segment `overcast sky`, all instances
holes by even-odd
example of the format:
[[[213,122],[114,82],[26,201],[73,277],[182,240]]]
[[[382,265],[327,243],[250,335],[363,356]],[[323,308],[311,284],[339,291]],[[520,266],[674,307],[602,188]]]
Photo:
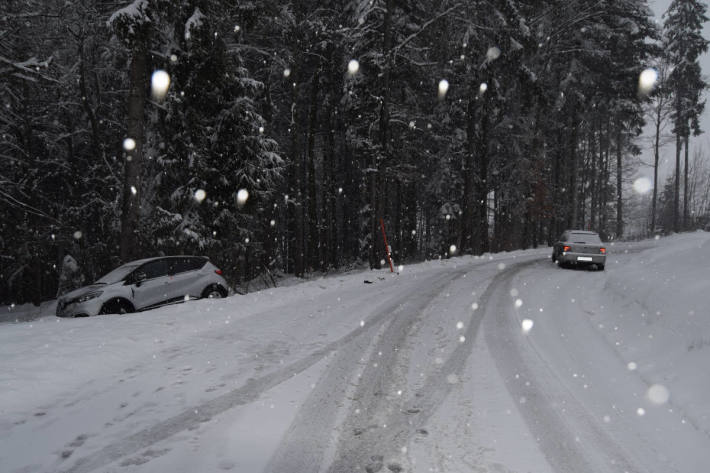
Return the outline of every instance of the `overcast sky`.
[[[706,106],[705,111],[701,119],[701,127],[704,133],[698,137],[691,137],[690,150],[691,156],[696,148],[706,149],[710,144],[710,100]],[[661,167],[660,176],[666,176],[673,172],[673,168],[675,164],[675,143],[664,147],[661,153]],[[661,26],[663,23],[662,16],[669,7],[671,0],[648,0],[649,5],[655,14]],[[641,144],[646,147],[642,155],[642,160],[649,164],[653,163],[653,151],[650,145],[652,140],[645,140]],[[708,82],[708,75],[710,71],[710,54],[706,54],[701,57],[700,62],[703,74]],[[639,169],[639,174],[653,177],[653,172],[652,168],[643,168]],[[710,38],[710,21],[704,26],[704,36],[706,39]],[[645,135],[650,138],[653,134],[653,130],[647,126]],[[662,180],[659,184],[659,189],[663,187]],[[706,99],[708,95],[706,92]]]

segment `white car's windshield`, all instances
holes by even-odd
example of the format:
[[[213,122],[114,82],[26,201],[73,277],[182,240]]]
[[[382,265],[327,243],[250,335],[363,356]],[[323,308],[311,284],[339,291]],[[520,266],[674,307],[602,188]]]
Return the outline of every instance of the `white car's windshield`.
[[[97,284],[112,284],[120,281],[124,279],[129,273],[135,269],[139,265],[124,265],[115,269],[109,273],[105,275],[95,282]]]

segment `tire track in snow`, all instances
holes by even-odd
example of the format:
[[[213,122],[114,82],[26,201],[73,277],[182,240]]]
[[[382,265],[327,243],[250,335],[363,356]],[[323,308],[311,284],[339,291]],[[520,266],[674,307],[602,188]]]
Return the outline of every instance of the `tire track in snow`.
[[[391,315],[410,298],[412,294],[404,294],[379,306],[363,328],[359,327],[337,340],[313,352],[309,355],[293,363],[264,376],[250,380],[238,388],[199,405],[188,408],[181,413],[137,432],[119,441],[78,459],[70,468],[57,470],[67,473],[86,473],[94,471],[128,455],[134,454],[174,435],[208,421],[227,410],[253,402],[263,393],[309,368],[322,359],[361,337],[371,338],[377,328],[390,319]],[[414,287],[420,293],[442,279],[450,279],[449,273],[443,275],[438,271],[435,276],[424,279]]]
[[[490,287],[489,303],[482,307],[485,315],[484,330],[487,344],[500,374],[510,395],[516,402],[518,410],[533,436],[538,439],[539,447],[553,469],[561,473],[599,473],[605,471],[635,473],[640,471],[617,444],[602,430],[584,407],[562,383],[529,344],[522,332],[517,317],[511,313],[513,305],[508,290],[515,275],[531,264],[526,264],[502,275],[497,284]],[[581,444],[580,435],[593,444]],[[599,454],[591,458],[588,452],[592,449]],[[574,419],[574,425],[570,425],[570,418]]]
[[[344,424],[335,460],[329,467],[327,471],[331,473],[348,473],[354,470],[361,471],[382,471],[384,458],[401,457],[401,447],[407,444],[408,440],[417,435],[427,434],[423,427],[455,386],[462,374],[473,347],[480,324],[484,316],[486,303],[499,285],[511,274],[522,268],[539,262],[539,255],[534,260],[514,263],[494,275],[478,301],[479,309],[471,314],[463,343],[459,343],[442,365],[427,377],[422,387],[400,405],[393,408],[393,402],[383,397],[370,398],[370,405],[366,407],[370,416],[379,419],[379,424],[374,428],[366,429],[361,432],[354,429],[357,425],[362,425],[362,415],[351,412]],[[389,386],[394,386],[392,377],[383,376],[376,370],[360,380],[359,395],[366,398],[370,383],[389,381]],[[391,342],[385,337],[377,347],[384,350]],[[387,466],[392,472],[404,467],[396,462]],[[471,266],[468,270],[477,269],[485,265]],[[495,261],[484,265],[499,264]],[[411,329],[414,320],[408,322]],[[379,374],[379,379],[371,379]],[[458,276],[468,271],[462,271]]]
[[[387,323],[374,326],[367,332],[339,349],[330,366],[298,413],[265,471],[277,473],[286,471],[303,472],[316,472],[321,470],[328,453],[332,454],[333,430],[341,430],[341,437],[345,435],[344,427],[337,425],[342,406],[352,400],[365,399],[374,404],[385,398],[390,379],[395,376],[393,372],[399,347],[404,343],[409,326],[430,303],[432,299],[446,288],[451,281],[465,272],[460,270],[453,273],[448,272],[427,283],[426,288],[419,286],[418,290],[404,296],[404,300],[390,313]],[[366,370],[377,362],[378,369]],[[362,392],[362,386],[366,386],[366,392]],[[362,406],[363,413],[369,408]]]
[[[337,357],[316,388],[302,407],[266,470],[270,472],[293,471],[329,472],[376,471],[384,467],[385,454],[389,458],[401,456],[400,446],[405,445],[409,438],[422,432],[421,428],[455,386],[447,378],[453,375],[460,376],[470,355],[483,314],[481,310],[471,314],[464,342],[457,345],[448,358],[437,370],[426,378],[422,387],[407,399],[391,396],[401,379],[406,377],[408,362],[406,350],[401,350],[410,339],[413,328],[428,307],[453,281],[472,270],[485,266],[498,265],[498,260],[481,264],[468,265],[445,275],[428,290],[422,293],[413,293],[414,301],[399,308],[390,323],[380,327],[374,340],[363,339],[339,350]],[[515,264],[491,278],[489,286],[478,301],[484,305],[501,276],[523,262]],[[393,463],[386,466],[392,471],[398,471],[403,465]],[[369,353],[366,360],[362,357],[363,352]]]

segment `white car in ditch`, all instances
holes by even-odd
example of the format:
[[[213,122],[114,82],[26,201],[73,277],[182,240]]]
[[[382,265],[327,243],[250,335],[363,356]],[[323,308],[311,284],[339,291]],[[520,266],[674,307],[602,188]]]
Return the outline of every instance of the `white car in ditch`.
[[[228,296],[227,284],[222,275],[222,271],[211,263],[208,258],[196,256],[171,256],[137,260],[118,267],[91,285],[74,290],[60,297],[57,302],[56,315],[60,317],[74,317],[136,312],[151,309],[162,305],[200,298],[219,298]]]

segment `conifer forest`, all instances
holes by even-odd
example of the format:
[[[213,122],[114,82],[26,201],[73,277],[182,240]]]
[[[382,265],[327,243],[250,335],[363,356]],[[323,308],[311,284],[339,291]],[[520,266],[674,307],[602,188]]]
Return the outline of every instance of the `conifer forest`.
[[[605,241],[706,228],[710,223],[710,159],[694,143],[701,143],[706,83],[698,60],[709,48],[701,32],[707,16],[705,1],[673,0],[663,18],[656,20],[646,0],[3,0],[0,15],[0,303],[40,302],[55,297],[62,257],[68,251],[91,282],[122,263],[155,255],[208,255],[234,287],[256,279],[272,281],[285,274],[305,277],[358,267],[380,268],[385,265],[384,229],[394,264],[551,245],[566,228],[597,230]],[[661,147],[672,150],[672,162],[660,173]],[[640,168],[650,170],[649,179],[637,180]],[[641,160],[645,148],[652,160]]]

